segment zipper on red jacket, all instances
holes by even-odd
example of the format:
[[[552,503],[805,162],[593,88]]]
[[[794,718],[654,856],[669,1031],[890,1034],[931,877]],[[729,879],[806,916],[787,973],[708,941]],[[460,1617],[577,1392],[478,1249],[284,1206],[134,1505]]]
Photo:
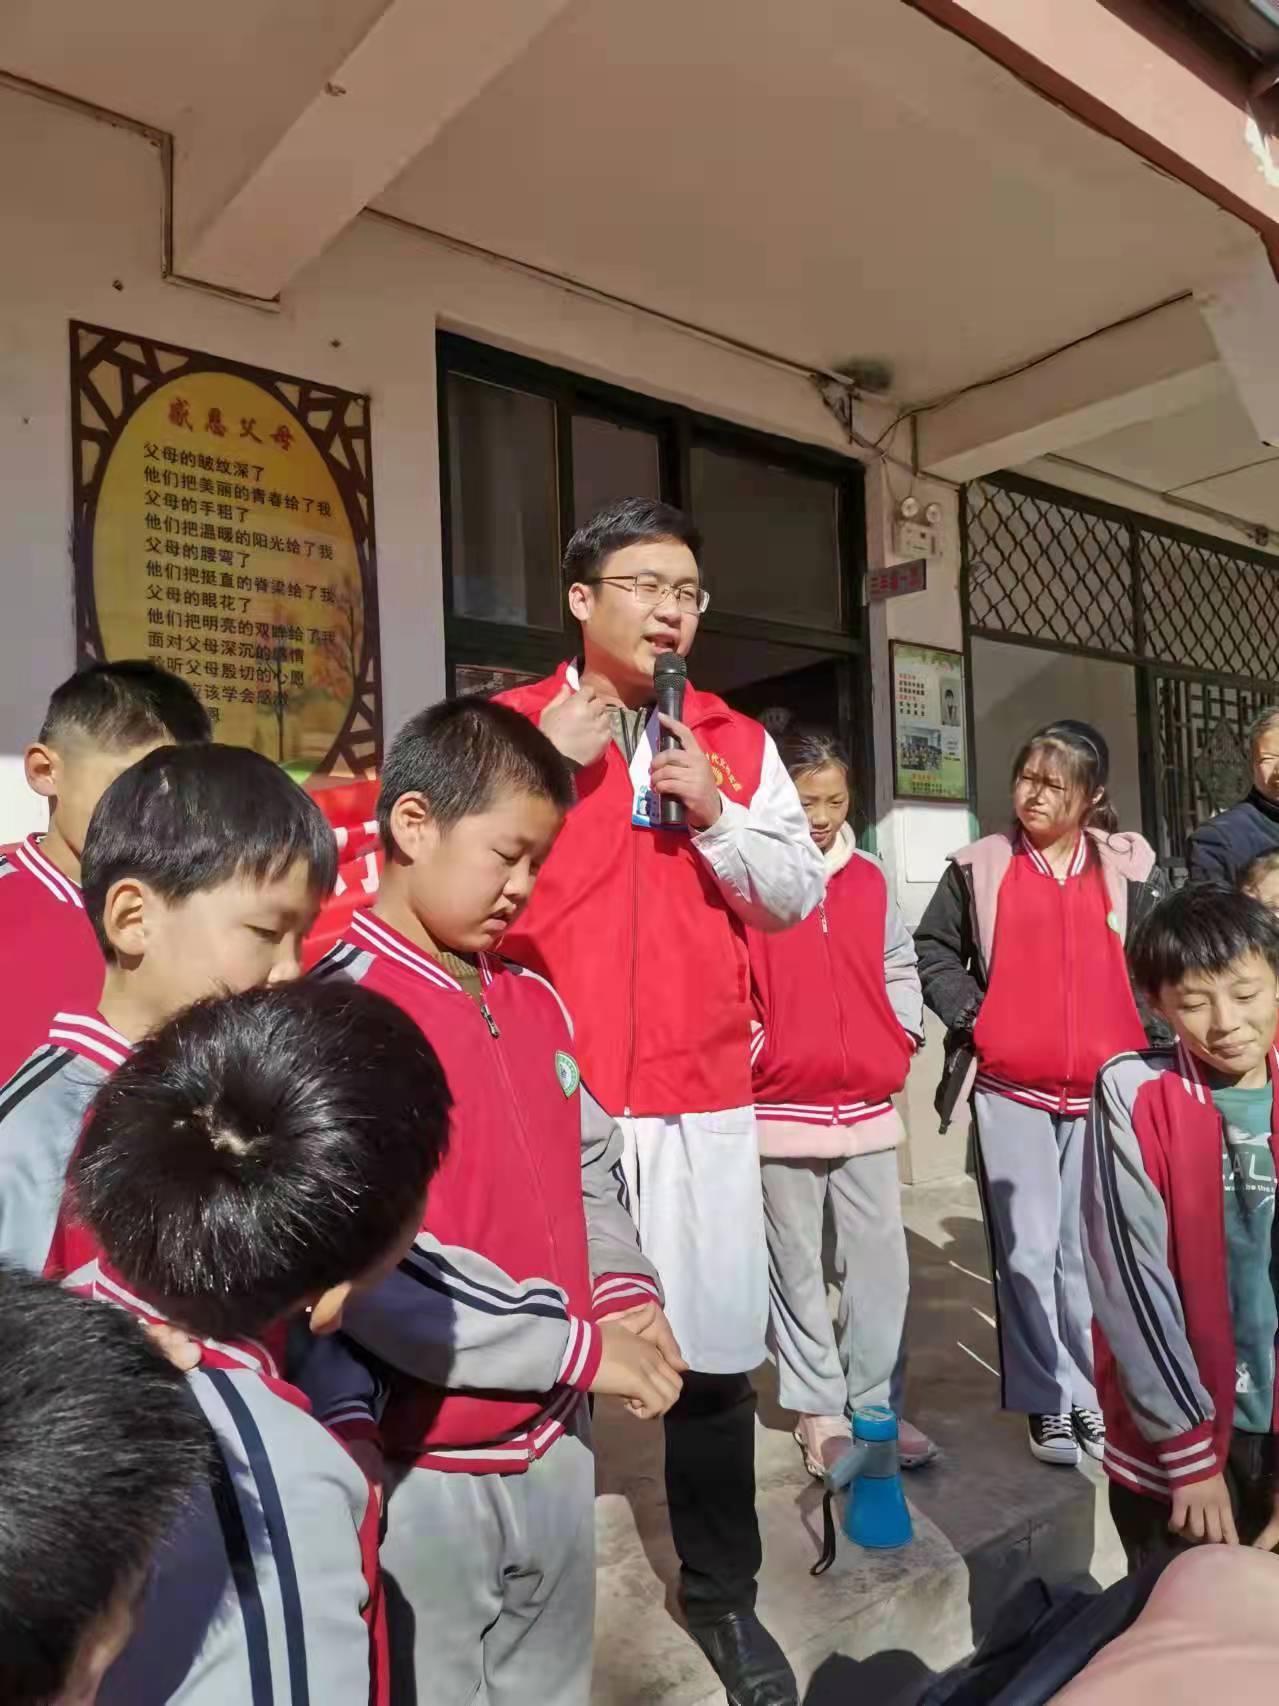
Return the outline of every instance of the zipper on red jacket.
[[[504,1048],[499,1046],[497,1050],[499,1070],[507,1092],[507,1098],[514,1117],[514,1122],[533,1174],[541,1184],[541,1171],[529,1139],[528,1129],[524,1119],[521,1100],[517,1095],[506,1061]],[[544,1186],[538,1193],[543,1214],[549,1247],[558,1255],[559,1251],[552,1221],[547,1208]],[[495,1021],[486,1004],[481,1002],[481,1011],[493,1040],[499,1039],[500,1033]]]
[[[637,1040],[637,1023],[636,1014],[638,999],[637,979],[638,967],[639,883],[639,857],[637,836],[633,828],[631,837],[632,853],[632,892],[630,998],[628,1005],[628,1053],[624,1092],[623,1115],[630,1116]]]
[[[1077,1027],[1076,1002],[1077,983],[1075,960],[1075,933],[1073,929],[1074,914],[1069,891],[1069,876],[1065,882],[1058,884],[1063,923],[1063,969],[1066,981],[1065,1020],[1066,1034],[1066,1070],[1059,1103],[1059,1114],[1064,1116],[1067,1111],[1069,1087],[1075,1078],[1075,1042]]]
[[[840,993],[825,903],[824,898],[819,904],[823,940],[826,954],[829,986],[832,992],[837,1015],[841,1047],[841,1094],[850,1094],[849,1073],[849,1063],[844,1014]]]

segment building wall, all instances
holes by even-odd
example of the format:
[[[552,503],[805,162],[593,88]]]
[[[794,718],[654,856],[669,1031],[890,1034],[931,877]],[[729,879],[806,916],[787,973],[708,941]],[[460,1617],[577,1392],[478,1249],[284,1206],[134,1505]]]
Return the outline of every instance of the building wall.
[[[385,732],[444,691],[444,665],[435,332],[448,329],[771,433],[853,454],[807,378],[636,313],[368,216],[360,218],[287,290],[281,311],[272,313],[164,282],[160,274],[162,176],[158,154],[145,137],[26,94],[0,89],[0,152],[11,163],[0,218],[0,492],[6,524],[0,535],[0,577],[6,619],[0,626],[0,841],[41,826],[41,810],[21,779],[21,752],[36,728],[49,687],[73,668],[68,320],[91,321],[368,393],[372,396]],[[889,645],[894,638],[959,649],[963,642],[957,492],[881,464],[867,471],[868,559],[873,567],[894,561],[891,525],[905,493],[942,506],[941,554],[930,563],[927,591],[872,608],[870,619],[877,842],[908,922],[917,922],[951,853],[977,832],[966,807],[909,804],[893,801]],[[976,681],[977,763],[983,822],[995,811],[1010,744],[1024,721],[1055,713],[1057,697],[1112,706],[1118,771],[1130,780],[1129,702],[1114,678],[1060,677],[1057,662],[985,647]],[[962,1167],[965,1128],[940,1137],[930,1103],[939,1065],[939,1040],[932,1024],[904,1101],[912,1138],[903,1163],[910,1178],[934,1178]],[[871,437],[885,425],[869,410],[860,424]],[[1057,468],[1038,467],[1039,476],[1067,485]]]
[[[24,786],[20,757],[38,724],[50,688],[73,669],[68,320],[81,319],[371,394],[386,734],[445,689],[435,342],[436,328],[451,329],[768,432],[848,452],[844,437],[807,379],[506,266],[477,258],[371,217],[359,218],[289,290],[277,314],[163,282],[160,272],[162,176],[157,151],[143,136],[25,94],[0,89],[0,156],[21,166],[7,177],[0,220],[0,501],[6,524],[0,532],[0,842],[43,826],[42,808]],[[879,846],[912,923],[921,912],[948,851],[968,840],[969,816],[963,807],[893,806],[887,661],[889,637],[959,646],[959,541],[954,490],[920,485],[918,496],[943,502],[944,555],[931,566],[928,592],[875,608],[871,622]],[[931,1045],[912,1081],[906,1112],[918,1131],[905,1162],[908,1175],[928,1177],[955,1170],[959,1137],[938,1145],[930,1107],[936,1061]],[[905,488],[899,471],[890,490],[880,469],[868,477],[870,561],[890,561],[891,510]]]

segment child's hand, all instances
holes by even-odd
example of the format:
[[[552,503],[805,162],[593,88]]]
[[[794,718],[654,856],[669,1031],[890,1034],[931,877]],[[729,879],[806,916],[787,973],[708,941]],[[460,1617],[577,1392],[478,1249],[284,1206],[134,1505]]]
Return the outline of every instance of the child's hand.
[[[184,1373],[193,1371],[202,1361],[202,1351],[198,1341],[182,1329],[169,1323],[154,1322],[144,1324],[144,1330],[153,1345],[175,1368]]]
[[[682,1381],[678,1372],[668,1364],[659,1349],[618,1322],[605,1321],[599,1327],[604,1351],[591,1390],[597,1394],[620,1396],[631,1412],[642,1419],[656,1419],[674,1406],[682,1389]]]
[[[620,1325],[658,1349],[669,1366],[676,1371],[683,1372],[689,1368],[662,1309],[655,1303],[646,1303],[603,1317],[606,1321]]]
[[[1263,1531],[1253,1543],[1253,1548],[1272,1553],[1279,1545],[1279,1494],[1276,1494],[1271,1519]]]
[[[1219,1474],[1210,1479],[1177,1489],[1173,1495],[1169,1529],[1187,1540],[1230,1545],[1238,1544],[1230,1495],[1223,1476]]]

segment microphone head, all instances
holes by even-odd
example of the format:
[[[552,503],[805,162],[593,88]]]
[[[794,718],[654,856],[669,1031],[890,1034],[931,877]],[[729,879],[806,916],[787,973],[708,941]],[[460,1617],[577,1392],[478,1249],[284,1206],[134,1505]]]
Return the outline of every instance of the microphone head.
[[[677,679],[683,682],[687,677],[687,667],[685,659],[675,652],[660,652],[656,659],[654,673],[655,681],[660,685],[663,679]]]

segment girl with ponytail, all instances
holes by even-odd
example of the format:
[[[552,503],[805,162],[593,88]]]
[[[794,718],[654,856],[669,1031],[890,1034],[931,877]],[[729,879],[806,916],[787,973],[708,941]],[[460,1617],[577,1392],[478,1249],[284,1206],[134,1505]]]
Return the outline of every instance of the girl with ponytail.
[[[1043,1462],[1077,1465],[1081,1450],[1101,1458],[1105,1435],[1093,1385],[1090,1306],[1081,1250],[1080,1205],[1085,1123],[1096,1074],[1112,1056],[1148,1046],[1143,1017],[1127,973],[1124,942],[1166,890],[1153,850],[1139,835],[1121,832],[1107,792],[1110,753],[1102,733],[1086,723],[1064,718],[1035,731],[1019,750],[1011,773],[1013,825],[954,855],[915,935],[925,1002],[947,1025],[946,1068],[937,1103],[945,1125],[972,1089],[977,1173],[993,1264],[1003,1408],[1027,1414],[1031,1452]]]

